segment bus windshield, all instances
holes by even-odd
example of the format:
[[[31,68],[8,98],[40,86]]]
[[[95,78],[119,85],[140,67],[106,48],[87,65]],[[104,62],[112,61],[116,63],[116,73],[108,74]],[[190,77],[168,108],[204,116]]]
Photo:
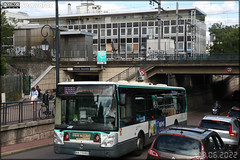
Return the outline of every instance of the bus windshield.
[[[56,125],[56,128],[68,129],[87,130],[93,130],[110,131],[117,130],[117,122],[116,117],[117,113],[117,103],[115,89],[115,85],[79,85],[77,86],[60,86],[58,90],[61,93],[58,95],[61,100],[61,125]]]

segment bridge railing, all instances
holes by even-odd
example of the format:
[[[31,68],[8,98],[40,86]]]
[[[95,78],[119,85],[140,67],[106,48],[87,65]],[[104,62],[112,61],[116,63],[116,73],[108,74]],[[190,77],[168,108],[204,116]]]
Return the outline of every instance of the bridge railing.
[[[1,122],[0,124],[3,125],[12,124],[21,123],[25,121],[36,121],[39,119],[39,115],[38,112],[41,106],[41,102],[33,101],[20,101],[16,102],[11,102],[1,103]],[[54,102],[49,102],[49,106],[52,106],[50,105]],[[51,117],[49,116],[49,118],[53,118]]]

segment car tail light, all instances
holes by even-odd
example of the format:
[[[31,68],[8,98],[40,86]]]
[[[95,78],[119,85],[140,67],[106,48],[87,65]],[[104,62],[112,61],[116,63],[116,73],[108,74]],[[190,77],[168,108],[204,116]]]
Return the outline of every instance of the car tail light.
[[[148,154],[155,157],[159,157],[158,153],[157,152],[153,150],[153,147],[157,138],[158,137],[156,137],[153,142],[148,152]]]
[[[237,133],[233,132],[232,129],[232,125],[230,125],[229,134],[230,136],[237,137]]]
[[[229,111],[227,115],[227,117],[229,117],[230,111]]]
[[[202,120],[201,122],[200,120],[199,127],[201,127]]]
[[[200,160],[207,160],[208,159],[207,156],[205,149],[203,144],[201,144],[201,149]]]
[[[151,148],[148,152],[148,154],[155,157],[159,157],[158,153],[152,149]]]
[[[69,141],[69,134],[70,133],[66,132],[64,134],[64,141]]]
[[[184,135],[178,134],[173,134],[173,136],[186,137]]]

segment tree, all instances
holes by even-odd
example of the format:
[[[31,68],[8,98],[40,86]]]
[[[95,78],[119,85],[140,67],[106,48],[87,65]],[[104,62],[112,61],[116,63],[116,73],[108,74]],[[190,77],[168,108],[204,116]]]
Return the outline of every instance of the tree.
[[[1,47],[0,52],[1,56],[5,53],[6,53],[6,48],[5,50],[4,46],[9,45],[13,42],[11,42],[12,40],[8,37],[12,37],[14,32],[14,26],[8,23],[8,22],[5,15],[5,11],[1,11],[0,16],[1,14],[1,23],[0,21],[1,27]],[[6,59],[3,57],[0,58],[0,74],[3,75],[6,73]]]
[[[213,46],[210,47],[210,53],[213,54],[239,54],[239,27],[238,25],[226,26],[222,25],[222,23],[214,23],[209,29],[210,35],[212,35],[216,38],[215,39],[213,42]]]

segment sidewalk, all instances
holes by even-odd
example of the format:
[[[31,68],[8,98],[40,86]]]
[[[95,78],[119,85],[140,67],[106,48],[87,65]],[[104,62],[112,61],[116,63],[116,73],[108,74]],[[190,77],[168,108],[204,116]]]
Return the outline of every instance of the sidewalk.
[[[49,138],[49,139],[38,140],[30,142],[17,144],[1,147],[1,157],[12,154],[20,152],[29,150],[42,147],[50,145],[53,145],[53,138]]]

